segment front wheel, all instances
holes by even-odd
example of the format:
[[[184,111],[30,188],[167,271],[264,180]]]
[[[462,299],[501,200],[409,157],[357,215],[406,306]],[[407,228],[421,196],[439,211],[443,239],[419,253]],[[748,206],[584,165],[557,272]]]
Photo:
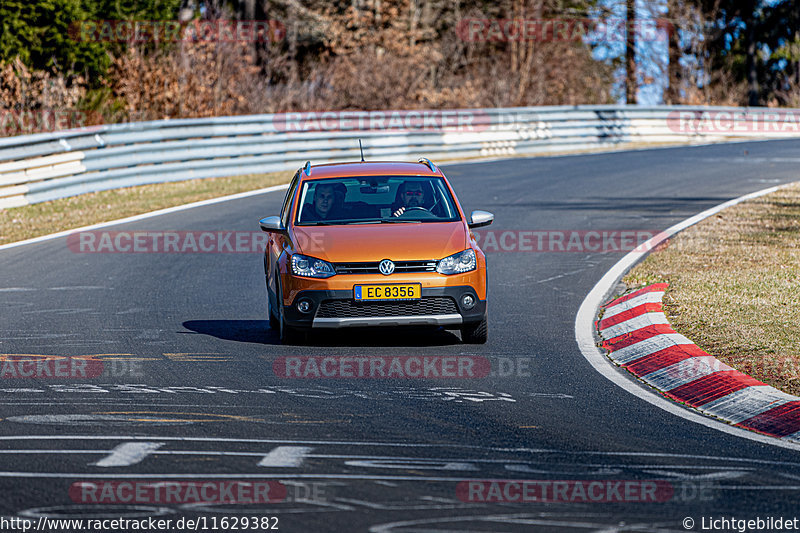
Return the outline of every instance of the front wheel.
[[[488,339],[488,316],[484,315],[483,319],[479,323],[466,324],[461,327],[461,332],[462,342],[468,344],[485,344]]]
[[[268,280],[267,282],[267,297],[268,311],[269,325],[270,329],[275,330],[279,330],[279,319],[276,312],[273,308],[269,293]]]

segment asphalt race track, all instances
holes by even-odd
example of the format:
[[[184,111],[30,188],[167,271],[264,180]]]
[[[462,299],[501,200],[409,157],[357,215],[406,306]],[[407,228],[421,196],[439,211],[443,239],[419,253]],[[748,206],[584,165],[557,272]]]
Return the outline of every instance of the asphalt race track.
[[[484,346],[461,345],[457,334],[440,330],[356,331],[322,335],[307,346],[282,346],[267,325],[262,256],[257,253],[75,253],[63,238],[0,251],[0,353],[80,357],[103,370],[97,377],[3,377],[0,383],[0,506],[3,517],[143,517],[178,518],[278,517],[280,531],[649,531],[684,531],[690,517],[697,532],[711,518],[799,518],[800,452],[726,434],[677,417],[629,394],[592,369],[576,347],[574,317],[584,297],[623,253],[618,251],[544,252],[517,250],[509,237],[490,251],[490,341]],[[494,235],[535,231],[658,231],[731,198],[799,178],[800,140],[444,165],[465,209],[495,212]],[[476,378],[378,379],[283,378],[275,375],[273,364],[278,358],[299,355],[347,357],[388,356],[480,356],[492,362],[492,374]],[[93,501],[101,493],[82,489],[124,480],[140,484],[164,481],[278,481],[285,491],[278,502],[170,502],[128,492]],[[259,218],[279,213],[282,191],[188,210],[113,227],[108,231],[257,231]],[[466,495],[459,481],[530,480],[532,496],[548,491],[549,501],[472,501],[512,485],[499,483]]]

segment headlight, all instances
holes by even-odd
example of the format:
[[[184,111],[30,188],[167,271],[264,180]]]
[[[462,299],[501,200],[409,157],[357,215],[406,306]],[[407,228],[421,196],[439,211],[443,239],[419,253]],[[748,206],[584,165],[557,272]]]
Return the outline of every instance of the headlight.
[[[476,256],[474,250],[470,248],[458,253],[452,255],[440,260],[437,266],[437,272],[447,275],[456,274],[475,270],[477,265]]]
[[[318,278],[327,278],[336,274],[332,264],[323,260],[299,254],[294,254],[291,258],[292,273],[298,276]]]

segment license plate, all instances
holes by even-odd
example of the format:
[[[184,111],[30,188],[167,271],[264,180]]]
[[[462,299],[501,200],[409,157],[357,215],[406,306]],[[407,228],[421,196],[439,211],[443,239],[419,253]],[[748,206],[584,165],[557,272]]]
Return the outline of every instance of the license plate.
[[[377,300],[408,300],[421,298],[421,284],[388,284],[386,285],[358,285],[354,286],[354,299],[358,301]]]

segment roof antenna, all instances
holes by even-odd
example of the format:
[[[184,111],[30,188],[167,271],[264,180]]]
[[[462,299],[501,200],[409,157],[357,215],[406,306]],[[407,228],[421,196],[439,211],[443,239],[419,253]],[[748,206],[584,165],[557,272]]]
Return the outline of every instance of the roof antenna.
[[[365,162],[362,143],[360,138],[359,140],[359,144],[361,155],[361,162]]]

